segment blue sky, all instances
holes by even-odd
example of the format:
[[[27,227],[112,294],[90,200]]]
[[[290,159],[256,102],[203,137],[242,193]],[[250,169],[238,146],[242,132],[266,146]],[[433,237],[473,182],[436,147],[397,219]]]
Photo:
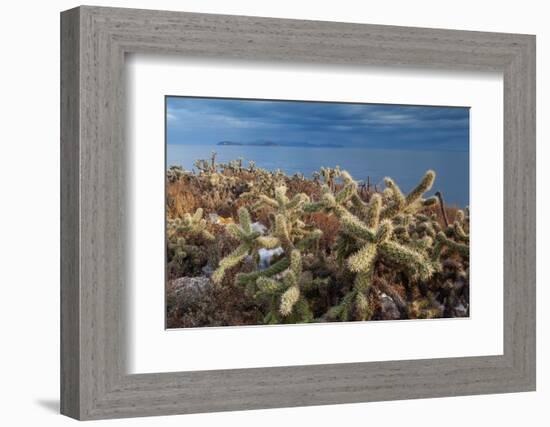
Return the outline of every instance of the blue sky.
[[[210,98],[167,97],[167,144],[199,144],[212,145],[225,140],[245,143],[250,142],[269,141],[284,143],[338,144],[342,146],[421,150],[469,151],[469,108],[365,104],[220,99]]]

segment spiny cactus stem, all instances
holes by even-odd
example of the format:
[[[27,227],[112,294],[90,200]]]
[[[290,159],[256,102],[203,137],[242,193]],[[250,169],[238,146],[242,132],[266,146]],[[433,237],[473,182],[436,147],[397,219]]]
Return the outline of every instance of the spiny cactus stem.
[[[469,246],[461,243],[456,242],[450,239],[441,231],[437,236],[437,240],[439,241],[450,250],[461,255],[465,257],[469,257]]]
[[[418,201],[425,192],[430,190],[432,186],[435,179],[435,172],[431,170],[428,170],[421,181],[406,197],[406,206],[410,205],[415,202]]]

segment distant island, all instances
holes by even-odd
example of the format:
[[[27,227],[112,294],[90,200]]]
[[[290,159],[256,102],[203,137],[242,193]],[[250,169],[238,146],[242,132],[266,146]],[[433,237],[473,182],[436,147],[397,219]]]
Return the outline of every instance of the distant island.
[[[318,144],[303,142],[285,142],[283,143],[279,142],[267,141],[247,142],[229,141],[220,141],[215,145],[222,146],[250,146],[273,147],[297,147],[320,148],[341,148],[343,145],[335,144]]]

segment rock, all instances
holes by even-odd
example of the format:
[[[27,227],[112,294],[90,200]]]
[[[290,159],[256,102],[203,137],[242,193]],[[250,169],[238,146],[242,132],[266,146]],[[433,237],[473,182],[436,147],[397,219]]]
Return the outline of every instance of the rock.
[[[216,213],[211,213],[208,215],[208,219],[211,223],[215,224],[219,224],[221,222],[220,219],[219,215]]]
[[[454,312],[455,310],[456,317],[466,317],[468,313],[468,311],[466,307],[461,303],[460,303],[454,307]]]
[[[211,276],[215,270],[210,264],[208,264],[203,267],[202,268],[201,270],[204,275],[208,277],[212,277]]]
[[[251,224],[251,226],[252,230],[258,232],[262,234],[262,235],[266,233],[267,229],[267,227],[261,223],[259,222],[255,222]]]
[[[234,222],[233,218],[229,217],[225,217],[221,216],[216,213],[210,213],[208,216],[208,221],[214,224],[221,225],[225,225],[234,223]],[[229,200],[228,202],[226,203],[231,204]]]
[[[400,319],[400,312],[396,304],[392,298],[384,293],[380,293],[380,316],[381,320],[393,320]]]
[[[204,276],[200,276],[196,277],[184,277],[173,280],[168,286],[168,293],[174,296],[180,305],[182,304],[188,306],[194,305],[205,299],[209,299],[212,288],[211,282],[209,278]]]
[[[260,260],[259,263],[258,267],[263,270],[269,267],[271,262],[271,259],[275,256],[279,255],[283,253],[283,249],[280,247],[278,247],[274,249],[269,249],[261,248],[258,252]]]

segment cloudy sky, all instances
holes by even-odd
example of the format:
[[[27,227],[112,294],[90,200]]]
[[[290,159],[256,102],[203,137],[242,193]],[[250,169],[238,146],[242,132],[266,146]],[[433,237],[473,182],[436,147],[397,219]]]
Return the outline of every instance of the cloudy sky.
[[[166,97],[167,128],[167,144],[199,144],[212,145],[221,141],[250,142],[269,141],[284,143],[337,144],[341,146],[423,150],[468,151],[469,141],[469,108],[409,106],[369,104],[333,103],[286,101],[271,101],[177,97]]]

